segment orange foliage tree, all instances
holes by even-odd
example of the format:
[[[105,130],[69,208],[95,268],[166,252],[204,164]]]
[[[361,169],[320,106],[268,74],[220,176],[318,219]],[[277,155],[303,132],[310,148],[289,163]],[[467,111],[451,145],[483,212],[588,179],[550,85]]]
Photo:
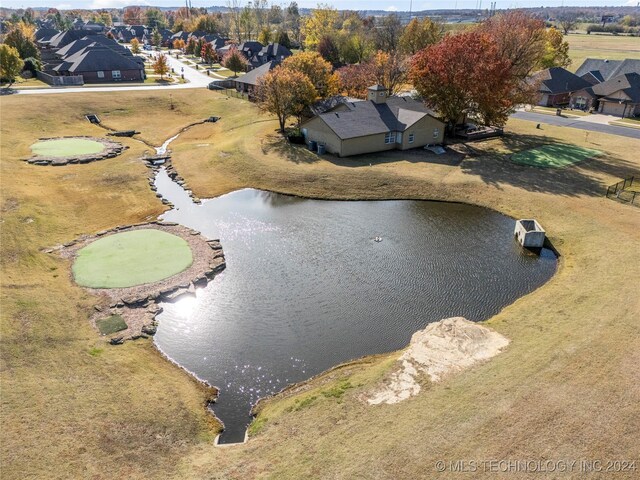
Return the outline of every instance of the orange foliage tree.
[[[491,35],[477,31],[471,31],[453,35],[448,35],[440,42],[418,52],[412,59],[410,78],[416,89],[428,106],[435,109],[451,127],[466,115],[472,116],[485,125],[504,125],[514,105],[513,91],[518,80],[510,73],[510,62],[504,58]]]

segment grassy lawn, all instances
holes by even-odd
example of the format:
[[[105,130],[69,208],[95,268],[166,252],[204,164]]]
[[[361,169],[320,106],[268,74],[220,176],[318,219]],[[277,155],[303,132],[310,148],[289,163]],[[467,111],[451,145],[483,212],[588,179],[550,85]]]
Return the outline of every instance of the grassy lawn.
[[[610,122],[608,122],[612,125],[623,126],[635,128],[640,128],[640,120],[636,119],[626,118],[622,119],[620,119]]]
[[[572,33],[565,37],[570,46],[569,53],[572,63],[568,68],[571,71],[576,71],[586,58],[594,58],[614,60],[622,60],[628,58],[640,58],[640,38],[627,36],[604,35]]]
[[[552,145],[546,145],[516,153],[511,156],[512,161],[519,164],[543,168],[562,168],[602,154],[602,152],[592,149],[578,147],[574,145],[567,145],[556,144]]]
[[[17,88],[15,89],[26,88],[50,88],[50,85],[36,78],[25,79],[19,76],[12,85],[11,88]],[[6,83],[0,83],[0,87],[3,88],[7,87],[9,85]]]
[[[77,155],[85,155],[98,153],[104,150],[105,146],[99,142],[91,140],[76,138],[65,138],[38,142],[32,145],[31,149],[34,154],[42,156],[59,157],[63,157]]]
[[[636,140],[562,127],[535,128],[535,123],[510,119],[505,137],[459,146],[461,161],[451,165],[424,151],[395,152],[344,159],[318,155],[282,142],[275,133],[276,121],[261,114],[254,104],[211,92],[155,91],[118,93],[95,92],[67,95],[1,97],[0,108],[13,114],[0,119],[1,243],[1,301],[2,471],[7,478],[104,478],[435,478],[434,462],[462,459],[636,459],[640,442],[640,391],[637,370],[640,341],[637,330],[640,223],[636,208],[603,198],[605,187],[640,171]],[[367,406],[358,399],[388,372],[396,355],[371,357],[326,374],[264,403],[249,443],[224,450],[212,447],[218,426],[205,409],[206,391],[194,380],[162,357],[148,340],[112,347],[88,324],[97,299],[72,282],[69,262],[40,251],[88,232],[155,218],[164,208],[147,185],[148,171],[138,159],[149,147],[126,137],[120,140],[131,148],[116,158],[84,165],[38,168],[21,162],[39,136],[103,135],[105,131],[83,119],[87,112],[96,113],[109,128],[141,130],[142,139],[156,146],[188,124],[215,114],[221,121],[188,129],[172,145],[174,166],[201,199],[240,188],[251,187],[321,198],[346,199],[412,198],[467,202],[492,208],[516,218],[537,218],[561,254],[558,273],[545,285],[501,311],[486,323],[512,341],[507,350],[492,360],[436,384],[428,384],[418,396],[397,405]],[[511,154],[546,145],[570,145],[603,153],[563,169],[533,169],[509,161]],[[473,478],[495,478],[495,472],[478,472]],[[55,112],[55,122],[41,112]]]
[[[191,250],[186,241],[180,237],[154,229],[144,229],[120,233],[101,238],[81,249],[73,266],[74,280],[80,285],[93,288],[120,288],[156,282],[181,272],[190,266],[193,260]]]
[[[557,109],[553,107],[534,106],[532,110],[536,113],[539,113],[552,115],[556,115]],[[591,115],[587,112],[585,112],[578,110],[569,110],[563,109],[561,116],[566,117],[576,117]]]

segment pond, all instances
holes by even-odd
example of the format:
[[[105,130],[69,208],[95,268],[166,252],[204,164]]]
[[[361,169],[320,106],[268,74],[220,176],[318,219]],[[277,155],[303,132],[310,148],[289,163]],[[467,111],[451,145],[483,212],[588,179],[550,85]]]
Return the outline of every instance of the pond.
[[[197,376],[220,388],[219,400],[212,408],[226,426],[220,443],[243,441],[252,403],[295,382],[299,382],[347,360],[406,347],[413,333],[433,321],[460,315],[475,321],[487,319],[515,300],[546,282],[556,270],[556,258],[550,250],[543,249],[537,256],[523,250],[513,238],[514,220],[487,209],[460,204],[419,201],[365,201],[349,202],[310,200],[250,189],[238,191],[194,205],[186,193],[161,170],[155,181],[159,192],[176,206],[162,218],[180,223],[222,241],[228,267],[194,297],[185,297],[172,304],[164,304],[155,341],[161,351]]]

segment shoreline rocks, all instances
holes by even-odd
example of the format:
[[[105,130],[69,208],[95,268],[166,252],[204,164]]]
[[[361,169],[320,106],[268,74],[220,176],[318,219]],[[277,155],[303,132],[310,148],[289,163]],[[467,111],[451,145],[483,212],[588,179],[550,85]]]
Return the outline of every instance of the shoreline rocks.
[[[112,140],[100,137],[82,136],[64,136],[62,137],[43,137],[38,140],[43,142],[62,139],[69,139],[71,138],[94,141],[103,144],[105,148],[100,152],[92,154],[82,155],[71,155],[63,157],[52,157],[35,155],[23,161],[33,165],[46,166],[63,166],[71,164],[86,164],[92,162],[116,157],[129,147],[121,144]]]
[[[124,288],[103,289],[85,288],[99,297],[100,301],[94,307],[90,320],[95,327],[98,320],[113,315],[121,315],[128,328],[111,335],[110,343],[116,345],[128,340],[153,336],[156,331],[156,316],[163,311],[158,304],[162,302],[171,302],[186,294],[195,295],[196,288],[204,286],[226,267],[226,261],[219,240],[210,240],[193,230],[173,222],[152,221],[129,225],[120,226],[100,231],[93,235],[86,235],[58,247],[46,249],[72,261],[76,257],[78,250],[98,239],[113,234],[140,229],[157,229],[180,237],[189,243],[193,256],[193,263],[183,271],[165,279],[153,283]]]

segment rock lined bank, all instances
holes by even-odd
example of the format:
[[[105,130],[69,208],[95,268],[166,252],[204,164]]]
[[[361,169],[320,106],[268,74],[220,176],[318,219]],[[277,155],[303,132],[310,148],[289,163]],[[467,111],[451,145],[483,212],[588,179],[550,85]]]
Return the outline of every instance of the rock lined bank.
[[[46,156],[40,155],[36,155],[24,160],[30,164],[44,166],[63,166],[71,164],[83,164],[115,157],[119,155],[129,147],[108,139],[99,137],[83,136],[63,136],[61,137],[48,137],[40,138],[39,141],[43,142],[64,139],[78,139],[95,141],[102,144],[105,148],[101,152],[83,155],[72,155],[61,157]]]
[[[45,250],[46,253],[56,253],[65,258],[73,260],[79,250],[101,237],[124,232],[142,229],[157,229],[183,238],[189,245],[192,251],[193,261],[190,267],[175,275],[156,282],[126,288],[98,289],[86,288],[99,299],[91,316],[91,322],[95,327],[97,321],[113,315],[120,315],[127,324],[127,328],[110,335],[110,343],[120,344],[129,339],[145,338],[156,333],[156,317],[162,310],[158,303],[175,301],[179,297],[186,294],[195,294],[196,287],[204,286],[220,272],[227,267],[222,246],[218,240],[209,240],[196,231],[172,222],[154,221],[125,226],[121,226],[98,232],[94,235],[86,235],[63,245]]]

